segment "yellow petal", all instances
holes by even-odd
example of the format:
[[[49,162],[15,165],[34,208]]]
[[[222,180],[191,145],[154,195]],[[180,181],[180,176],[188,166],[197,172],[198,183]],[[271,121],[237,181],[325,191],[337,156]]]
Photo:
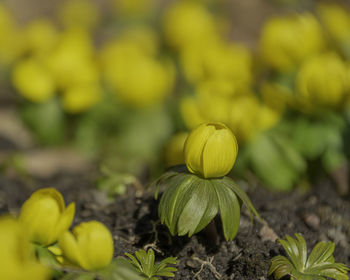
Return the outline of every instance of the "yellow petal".
[[[186,141],[184,147],[184,154],[185,160],[187,167],[191,172],[196,173],[203,174],[203,160],[202,155],[204,147],[211,134],[215,131],[215,127],[206,124],[202,124],[191,132]]]
[[[55,235],[56,233],[56,239],[64,232],[68,230],[72,223],[74,218],[75,212],[75,204],[74,202],[70,204],[69,204],[67,208],[62,213],[56,226],[56,230]]]
[[[56,241],[53,237],[54,236],[55,228],[60,216],[60,210],[57,203],[53,198],[49,197],[39,197],[39,196],[33,200],[30,199],[25,202],[22,207],[19,219],[24,225],[33,242],[36,242],[42,245],[48,245]]]
[[[64,257],[70,262],[82,267],[85,268],[87,265],[86,257],[81,253],[77,241],[72,233],[68,231],[66,231],[59,237],[58,242],[59,247],[62,249]]]
[[[77,237],[77,240],[79,248],[82,253],[86,258],[87,262],[84,268],[88,270],[97,270],[105,267],[111,262],[113,255],[114,248],[113,243],[113,239],[111,234],[109,230],[103,224],[96,221],[92,221],[87,223],[83,223],[74,229],[74,232]]]
[[[224,127],[216,127],[216,129],[210,137],[206,143],[203,152],[203,174],[205,178],[220,177],[226,175],[232,168],[236,159],[238,151],[238,145],[236,139],[230,130]]]

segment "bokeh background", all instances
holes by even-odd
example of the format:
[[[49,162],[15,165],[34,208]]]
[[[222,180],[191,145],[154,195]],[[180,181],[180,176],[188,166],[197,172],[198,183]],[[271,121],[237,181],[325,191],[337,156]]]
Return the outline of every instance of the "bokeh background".
[[[340,195],[348,195],[349,151],[348,144],[350,113],[350,10],[346,1],[250,0],[164,1],[156,0],[94,0],[46,1],[5,0],[0,3],[0,160],[2,173],[46,177],[58,172],[76,172],[98,168],[98,187],[112,196],[124,193],[129,184],[146,184],[170,166],[183,163],[182,148],[188,132],[202,122],[221,121],[230,127],[238,139],[240,149],[238,158],[231,175],[254,185],[260,185],[274,191],[309,190],[316,180],[323,176],[331,177]]]

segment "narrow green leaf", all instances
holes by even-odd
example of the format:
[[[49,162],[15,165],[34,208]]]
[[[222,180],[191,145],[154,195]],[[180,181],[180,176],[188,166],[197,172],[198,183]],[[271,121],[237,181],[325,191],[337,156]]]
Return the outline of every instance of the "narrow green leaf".
[[[177,227],[179,235],[184,235],[188,233],[189,237],[190,236],[197,232],[207,225],[215,216],[217,212],[216,205],[216,201],[212,199],[213,192],[211,184],[207,181],[199,178],[193,182],[186,196],[189,196],[190,198],[184,206],[178,221]]]
[[[222,184],[221,181],[215,180],[211,180],[212,185],[215,190],[219,206],[224,235],[226,240],[232,240],[236,235],[238,231],[240,222],[240,204],[238,199],[235,193],[231,188],[227,188],[226,185]]]
[[[261,217],[260,216],[251,202],[251,201],[247,195],[232,179],[228,177],[225,177],[221,179],[224,184],[228,187],[234,191],[234,192],[247,208],[252,220],[254,214],[257,218],[261,219]]]

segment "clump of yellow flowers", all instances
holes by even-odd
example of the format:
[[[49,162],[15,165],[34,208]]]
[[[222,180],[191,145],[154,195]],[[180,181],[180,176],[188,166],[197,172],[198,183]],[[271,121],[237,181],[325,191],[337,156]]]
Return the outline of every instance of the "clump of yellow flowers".
[[[50,270],[54,268],[58,270],[67,266],[81,268],[87,271],[100,271],[107,268],[111,263],[113,257],[114,249],[113,238],[108,228],[98,221],[94,221],[84,222],[74,228],[72,234],[69,229],[73,221],[75,210],[75,204],[71,203],[66,207],[61,193],[53,188],[40,189],[33,193],[29,199],[23,203],[18,219],[10,217],[0,217],[0,241],[2,249],[0,253],[0,268],[4,279],[27,279],[32,280],[50,279],[51,274]],[[42,250],[47,250],[46,258],[52,254],[52,260],[39,260],[44,264],[40,264],[35,256],[35,250],[39,250],[37,254],[41,255]],[[47,263],[53,264],[54,255],[58,258],[54,267],[46,267]]]
[[[204,229],[213,219],[220,212],[225,240],[231,240],[236,236],[239,226],[241,204],[244,203],[252,214],[259,216],[248,197],[233,180],[226,176],[230,171],[234,164],[238,151],[238,145],[235,137],[228,127],[222,123],[218,122],[211,122],[202,124],[193,130],[188,136],[185,142],[183,152],[187,169],[181,169],[181,166],[169,171],[164,174],[155,182],[156,188],[156,198],[160,187],[166,187],[160,201],[158,211],[161,222],[166,224],[172,234],[184,235],[187,234],[190,236]]]

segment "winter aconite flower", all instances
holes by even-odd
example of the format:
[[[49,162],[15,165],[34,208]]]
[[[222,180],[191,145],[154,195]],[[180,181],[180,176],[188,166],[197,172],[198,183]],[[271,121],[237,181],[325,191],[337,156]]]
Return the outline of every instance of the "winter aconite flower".
[[[72,233],[68,231],[62,234],[59,240],[59,247],[63,250],[63,255],[68,261],[81,267],[87,270],[97,270],[102,269],[109,265],[112,259],[114,249],[112,236],[109,230],[102,223],[95,221],[91,221],[82,223],[74,228]]]
[[[192,173],[201,175],[205,178],[210,178],[221,177],[227,174],[233,168],[238,151],[238,146],[236,138],[228,127],[222,123],[216,122],[211,123],[204,123],[192,131],[185,142],[184,153],[185,160],[187,167]]]
[[[0,263],[1,279],[8,280],[20,280],[24,279],[29,280],[44,280],[49,279],[50,270],[36,262],[34,252],[27,235],[26,234],[26,228],[23,228],[19,222],[13,218],[9,217],[0,217]]]
[[[69,228],[73,220],[75,212],[75,204],[72,203],[66,207],[62,195],[55,188],[44,188],[46,189],[41,189],[33,193],[29,199],[23,204],[20,214],[19,219],[23,224],[30,237],[31,241],[45,246],[49,245],[57,241],[58,237]]]

